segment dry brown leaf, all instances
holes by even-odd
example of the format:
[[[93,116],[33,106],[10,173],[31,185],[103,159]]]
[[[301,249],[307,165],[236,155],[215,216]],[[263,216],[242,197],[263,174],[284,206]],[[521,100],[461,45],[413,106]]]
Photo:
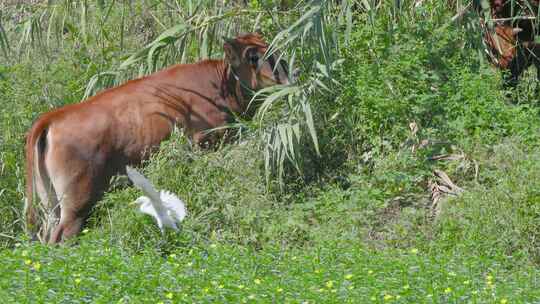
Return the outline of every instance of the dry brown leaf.
[[[450,194],[456,196],[463,192],[464,190],[455,184],[444,171],[435,169],[433,173],[435,178],[428,180],[428,189],[431,194],[431,206],[430,208],[432,217],[437,217],[440,211],[441,207],[441,201]]]
[[[463,152],[459,154],[445,154],[433,156],[428,159],[430,160],[461,160],[466,158],[465,154]]]

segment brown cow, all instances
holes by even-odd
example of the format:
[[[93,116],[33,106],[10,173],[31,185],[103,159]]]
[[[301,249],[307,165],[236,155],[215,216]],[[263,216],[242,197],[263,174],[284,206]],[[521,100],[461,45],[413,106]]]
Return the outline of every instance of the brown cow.
[[[481,24],[485,28],[484,35],[484,41],[487,47],[488,57],[491,63],[502,70],[510,71],[505,76],[505,85],[512,86],[516,85],[519,77],[529,66],[536,65],[539,80],[540,78],[540,45],[535,42],[535,36],[538,32],[539,28],[539,21],[534,19],[538,14],[539,0],[489,0],[489,7],[482,8],[479,0],[475,0],[474,3],[478,12],[482,13],[487,12],[493,22],[493,27],[488,27],[484,19]]]
[[[249,92],[277,84],[289,84],[285,63],[273,55],[266,60],[262,60],[268,46],[259,34],[246,34],[233,39],[226,39],[224,46],[225,60],[206,60],[193,64],[180,64],[102,92],[81,103],[65,106],[43,115],[36,121],[27,136],[26,151],[27,179],[26,208],[27,228],[34,238],[38,237],[42,242],[57,243],[79,233],[91,209],[107,189],[111,177],[118,173],[123,173],[126,165],[139,163],[171,133],[175,125],[183,128],[196,144],[211,143],[216,135],[209,136],[207,130],[224,125],[233,119],[233,114],[246,115],[249,101]],[[36,206],[33,202],[36,192],[47,218],[38,224]]]

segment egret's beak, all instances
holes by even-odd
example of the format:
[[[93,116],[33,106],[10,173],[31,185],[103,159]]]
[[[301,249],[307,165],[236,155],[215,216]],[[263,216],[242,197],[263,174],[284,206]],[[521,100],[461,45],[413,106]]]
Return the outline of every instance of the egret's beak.
[[[130,206],[137,205],[138,204],[137,201],[133,201],[127,204]]]

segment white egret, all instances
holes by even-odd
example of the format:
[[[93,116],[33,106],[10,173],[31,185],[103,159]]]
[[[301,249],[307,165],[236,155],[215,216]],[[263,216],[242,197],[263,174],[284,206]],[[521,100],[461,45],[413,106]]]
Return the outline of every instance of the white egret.
[[[168,227],[178,231],[177,223],[182,221],[185,217],[187,213],[184,203],[174,194],[165,190],[158,192],[147,178],[130,166],[126,166],[127,175],[136,187],[143,191],[145,195],[138,198],[135,202],[140,205],[139,210],[143,213],[150,215],[155,218],[159,227],[162,232],[164,231],[164,227]]]

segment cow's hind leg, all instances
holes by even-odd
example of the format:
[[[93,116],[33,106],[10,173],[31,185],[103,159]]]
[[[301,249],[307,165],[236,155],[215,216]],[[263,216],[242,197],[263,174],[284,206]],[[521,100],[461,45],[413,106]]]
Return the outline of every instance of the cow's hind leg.
[[[93,191],[90,178],[86,176],[81,176],[75,179],[76,182],[71,183],[60,198],[60,220],[52,232],[49,241],[52,244],[64,241],[73,236],[79,234],[90,211],[95,202],[92,198]]]
[[[38,239],[43,243],[47,242],[47,240],[54,226],[58,223],[60,216],[60,205],[54,188],[47,174],[43,167],[37,167],[34,172],[36,182],[35,185],[35,189],[40,200],[41,204],[36,205],[37,215],[38,219],[35,220],[37,227],[30,227],[32,230],[32,239]]]
[[[76,149],[57,145],[52,147],[50,153],[48,153],[46,161],[47,168],[59,202],[60,212],[60,220],[50,235],[48,243],[58,243],[78,234],[81,230],[92,208],[102,195],[104,187],[108,181],[104,173],[100,162],[96,162],[92,159],[85,159],[78,156]]]

